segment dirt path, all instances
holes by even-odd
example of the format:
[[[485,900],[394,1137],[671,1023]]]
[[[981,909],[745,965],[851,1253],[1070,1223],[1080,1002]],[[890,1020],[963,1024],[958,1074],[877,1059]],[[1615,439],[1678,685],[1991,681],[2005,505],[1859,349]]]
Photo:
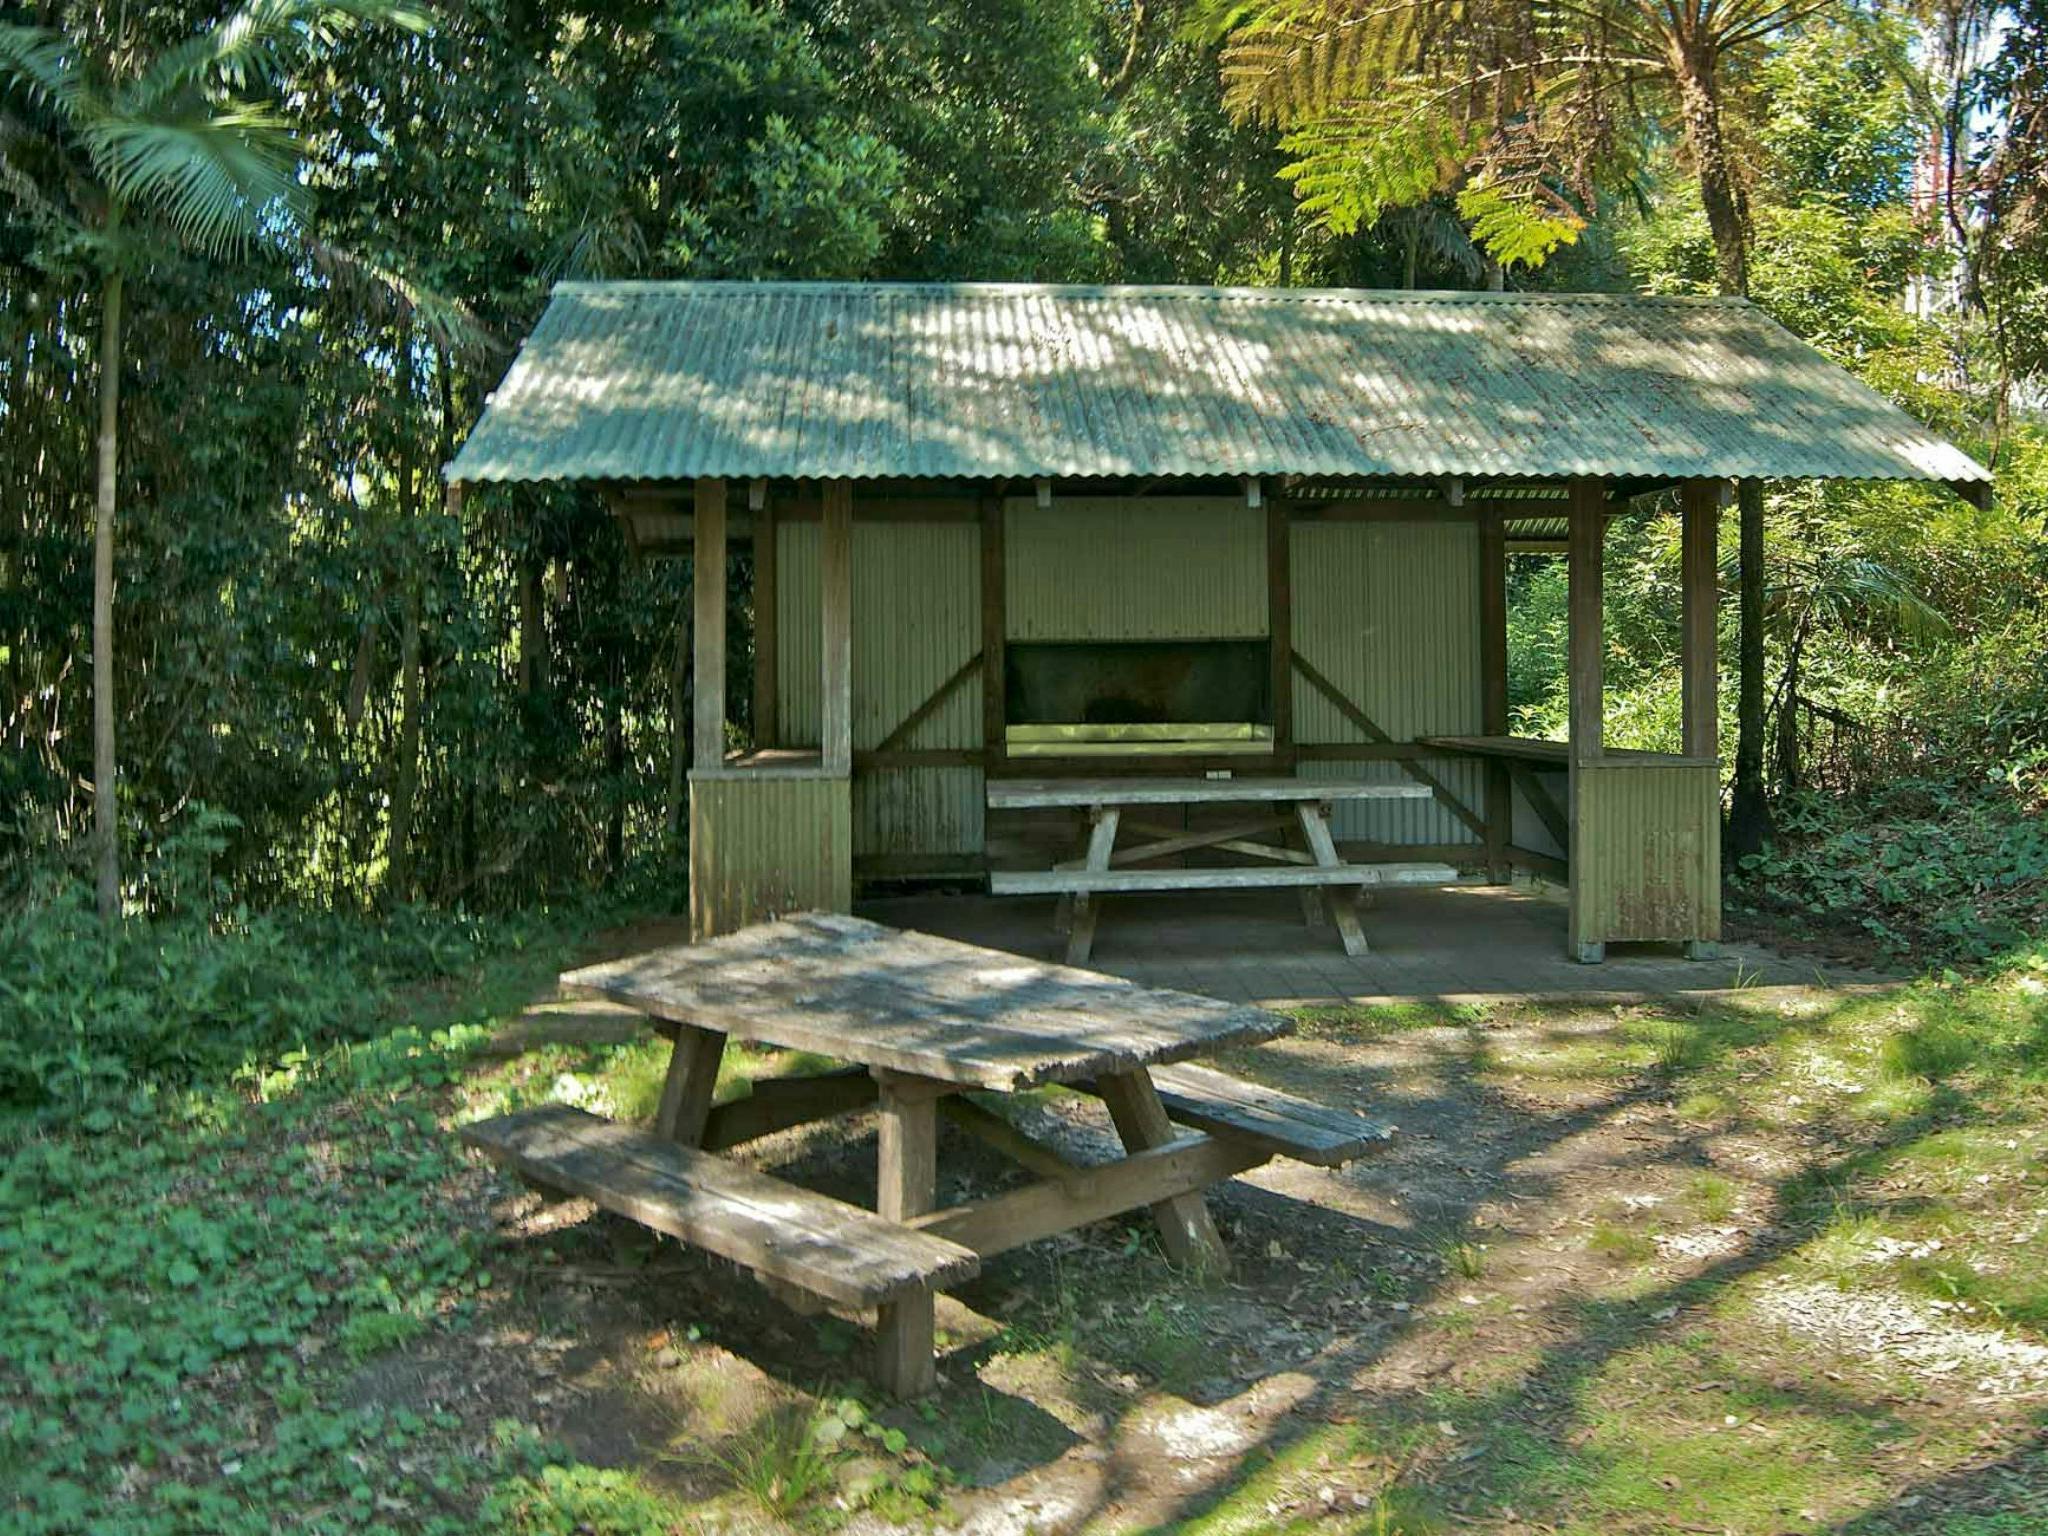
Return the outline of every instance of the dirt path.
[[[1235,1057],[1237,1070],[1393,1122],[1400,1133],[1377,1160],[1333,1172],[1277,1163],[1233,1184],[1214,1204],[1239,1266],[1230,1281],[1204,1283],[1166,1268],[1142,1222],[1118,1221],[1005,1257],[941,1311],[944,1387],[922,1410],[886,1409],[860,1385],[866,1342],[844,1323],[793,1314],[730,1270],[571,1203],[549,1205],[480,1174],[469,1219],[499,1223],[507,1285],[479,1327],[365,1369],[365,1394],[528,1416],[587,1464],[629,1469],[686,1517],[734,1530],[952,1524],[973,1532],[1346,1530],[1951,1532],[2003,1536],[2048,1529],[2040,1417],[2048,1396],[2048,1347],[1982,1305],[1890,1283],[1929,1257],[1867,1215],[1979,1200],[1985,1239],[2039,1257],[2040,1123],[2016,1124],[1981,1186],[1914,1149],[1980,1130],[1980,1116],[1937,1097],[1874,1116],[1861,1032],[1834,993],[1780,987],[1721,1005],[1522,1010],[1416,1027],[1413,1014],[1344,1008],[1306,1015],[1300,1035]],[[471,1087],[476,1102],[579,1095],[619,1114],[644,1103],[659,1055],[599,1010],[538,1011]],[[859,1199],[872,1130],[853,1122],[762,1144],[763,1163]],[[1006,1177],[976,1143],[942,1144],[943,1198],[988,1188]],[[1091,1100],[1049,1094],[1032,1113],[1079,1144],[1108,1134]],[[851,1393],[877,1416],[851,1408],[814,1469],[817,1414]]]

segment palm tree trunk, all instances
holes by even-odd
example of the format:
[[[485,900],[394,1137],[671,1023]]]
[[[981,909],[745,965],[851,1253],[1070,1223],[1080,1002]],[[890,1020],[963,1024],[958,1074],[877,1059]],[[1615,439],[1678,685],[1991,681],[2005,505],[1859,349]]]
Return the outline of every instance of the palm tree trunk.
[[[94,721],[94,778],[96,905],[101,922],[111,926],[120,916],[120,868],[118,834],[115,682],[113,624],[114,582],[114,543],[124,275],[117,269],[108,273],[103,288],[102,332],[99,356],[99,417],[97,447],[92,634]]]

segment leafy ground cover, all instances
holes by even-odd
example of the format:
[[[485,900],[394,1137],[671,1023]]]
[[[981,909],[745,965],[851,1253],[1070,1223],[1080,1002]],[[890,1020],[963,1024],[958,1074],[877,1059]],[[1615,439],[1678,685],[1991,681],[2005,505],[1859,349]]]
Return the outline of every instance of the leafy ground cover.
[[[1512,1532],[1789,1531],[2019,1536],[2048,1522],[2048,970],[2023,963],[1994,980],[1853,996],[1784,987],[1723,993],[1701,1006],[1316,1009],[1298,1036],[1240,1054],[1236,1069],[1387,1116],[1401,1131],[1387,1158],[1335,1174],[1276,1163],[1218,1201],[1240,1268],[1227,1282],[1174,1274],[1141,1223],[1115,1222],[1007,1257],[941,1310],[946,1381],[927,1405],[884,1405],[866,1386],[863,1336],[841,1321],[791,1313],[715,1264],[583,1208],[526,1194],[458,1153],[452,1126],[505,1104],[559,1096],[632,1117],[648,1110],[661,1051],[620,1016],[552,1004],[521,1012],[568,953],[559,935],[478,988],[434,992],[413,1024],[221,1086],[169,1092],[109,1125],[16,1121],[0,1191],[0,1529],[28,1532],[483,1531],[500,1535],[847,1529]],[[856,1196],[873,1155],[859,1124],[766,1143],[764,1160]],[[1029,1112],[1079,1144],[1104,1134],[1085,1100],[1050,1092]],[[972,1148],[948,1141],[941,1164],[953,1196],[1004,1177]],[[743,1054],[725,1091],[800,1062]]]

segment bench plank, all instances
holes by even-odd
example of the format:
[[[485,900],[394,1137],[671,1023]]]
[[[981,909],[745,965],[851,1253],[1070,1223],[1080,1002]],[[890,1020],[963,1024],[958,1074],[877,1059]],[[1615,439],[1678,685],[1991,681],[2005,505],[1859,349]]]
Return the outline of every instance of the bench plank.
[[[846,1306],[860,1309],[965,1280],[979,1272],[980,1259],[971,1249],[703,1152],[699,1152],[568,1106],[551,1103],[465,1126],[462,1139],[537,1184],[589,1198],[604,1209]]]
[[[1168,890],[1243,889],[1426,884],[1450,884],[1458,879],[1454,867],[1437,863],[1384,863],[1328,867],[1296,865],[1195,869],[1086,869],[995,871],[988,876],[992,895],[1034,895],[1089,892],[1134,892]]]
[[[995,780],[986,785],[986,802],[989,809],[1023,809],[1061,807],[1269,803],[1428,799],[1431,791],[1418,784],[1370,784],[1351,781],[1286,778],[1235,778],[1229,779],[1142,777]]]
[[[1171,1120],[1234,1141],[1242,1141],[1268,1153],[1323,1167],[1339,1166],[1386,1144],[1394,1134],[1388,1126],[1203,1066],[1184,1064],[1153,1070],[1152,1081]]]

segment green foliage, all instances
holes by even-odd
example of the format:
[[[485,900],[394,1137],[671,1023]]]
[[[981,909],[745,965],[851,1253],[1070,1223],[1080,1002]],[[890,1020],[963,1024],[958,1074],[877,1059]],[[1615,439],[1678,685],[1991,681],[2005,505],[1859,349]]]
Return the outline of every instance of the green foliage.
[[[183,830],[161,843],[140,878],[156,910],[108,933],[95,920],[89,886],[63,869],[43,873],[0,920],[0,947],[11,959],[0,979],[0,1104],[86,1116],[89,1126],[112,1121],[117,1103],[147,1104],[158,1086],[260,1073],[341,1041],[365,1039],[391,1024],[405,988],[465,976],[530,944],[550,919],[492,920],[416,907],[397,908],[375,923],[335,913],[293,909],[253,911],[233,899],[215,867],[237,825],[226,813],[199,809]]]
[[[135,1536],[389,1529],[452,1534],[474,1528],[453,1510],[474,1506],[501,1459],[450,1454],[453,1417],[439,1411],[376,1406],[343,1389],[349,1365],[374,1341],[394,1342],[391,1325],[364,1321],[405,1315],[410,1329],[458,1325],[490,1277],[479,1265],[478,1234],[448,1221],[447,1191],[461,1158],[420,1091],[442,1080],[481,1034],[471,1028],[432,1036],[400,1029],[359,1050],[302,1061],[255,1103],[220,1094],[133,1105],[91,1130],[14,1136],[0,1165],[0,1509],[0,1529]]]

